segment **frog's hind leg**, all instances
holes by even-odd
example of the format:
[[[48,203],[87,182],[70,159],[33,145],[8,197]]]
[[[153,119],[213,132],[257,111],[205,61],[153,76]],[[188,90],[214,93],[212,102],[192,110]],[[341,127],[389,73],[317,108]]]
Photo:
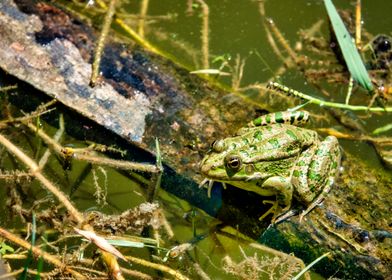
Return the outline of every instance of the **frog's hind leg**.
[[[310,205],[308,205],[306,209],[299,215],[299,222],[301,222],[304,216],[305,216],[316,207],[322,203],[325,198],[325,197],[329,192],[330,191],[333,184],[333,179],[332,182],[327,184],[319,195],[312,201]]]
[[[321,203],[333,184],[340,160],[340,150],[337,139],[333,136],[327,136],[325,140],[310,148],[301,155],[293,171],[292,180],[293,185],[296,192],[295,195],[297,199],[308,206],[300,215],[300,220],[315,207]]]

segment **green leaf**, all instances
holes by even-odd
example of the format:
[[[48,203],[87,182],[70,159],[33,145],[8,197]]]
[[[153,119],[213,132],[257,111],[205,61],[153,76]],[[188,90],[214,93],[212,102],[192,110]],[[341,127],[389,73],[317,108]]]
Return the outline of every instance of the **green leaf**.
[[[336,37],[349,71],[353,79],[361,86],[369,91],[373,91],[373,86],[367,71],[360,56],[353,40],[346,28],[331,0],[324,0],[328,15],[332,24]]]
[[[373,131],[372,134],[378,134],[386,132],[390,130],[392,130],[392,123],[391,123],[389,124],[388,124],[384,126],[378,128]]]
[[[227,76],[231,75],[231,74],[227,72],[221,71],[218,69],[201,69],[199,70],[191,71],[190,74],[199,74],[216,75]]]
[[[331,254],[332,253],[328,252],[324,254],[315,260],[307,266],[299,273],[294,277],[290,280],[296,280],[300,279],[301,276],[306,272],[314,265],[324,258]]]
[[[131,241],[127,240],[123,240],[107,239],[107,242],[113,246],[126,247],[142,248],[146,245],[144,243],[140,242]]]
[[[0,255],[8,254],[6,253],[8,252],[13,253],[14,251],[15,250],[4,242],[3,242],[1,243],[0,244]]]

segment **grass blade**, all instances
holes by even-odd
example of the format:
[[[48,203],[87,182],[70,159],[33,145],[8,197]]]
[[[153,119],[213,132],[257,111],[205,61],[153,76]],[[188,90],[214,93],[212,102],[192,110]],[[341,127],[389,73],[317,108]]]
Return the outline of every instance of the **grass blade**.
[[[294,277],[290,280],[296,280],[300,279],[301,276],[306,272],[314,265],[324,258],[328,256],[331,253],[329,252],[326,253],[319,257],[315,260],[312,262],[307,266],[299,273]]]
[[[24,265],[24,269],[19,278],[19,280],[26,280],[27,278],[29,266],[33,263],[34,258],[33,257],[32,249],[30,248],[28,252],[28,255],[26,260],[25,261]],[[31,247],[35,246],[36,236],[36,217],[34,211],[32,214],[32,219],[31,238]]]
[[[378,134],[386,132],[390,130],[392,130],[392,123],[390,123],[386,125],[378,128],[373,131],[372,134]]]
[[[367,71],[357,49],[351,36],[347,30],[343,22],[338,13],[331,0],[324,0],[328,15],[332,24],[336,37],[349,71],[353,79],[361,86],[369,91],[373,91],[373,86]]]

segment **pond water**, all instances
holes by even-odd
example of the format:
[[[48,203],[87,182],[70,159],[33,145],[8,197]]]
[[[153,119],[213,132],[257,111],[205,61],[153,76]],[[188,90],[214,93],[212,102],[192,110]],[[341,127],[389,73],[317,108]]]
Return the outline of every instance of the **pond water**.
[[[325,96],[308,82],[301,71],[295,67],[278,72],[284,63],[273,50],[267,38],[266,28],[261,13],[262,6],[256,1],[227,1],[206,1],[209,8],[209,68],[232,73],[232,76],[223,76],[215,78],[228,86],[235,85],[241,88],[275,79],[286,85],[314,96],[339,102],[344,102],[347,86],[328,84],[327,80],[317,80],[317,85],[323,85],[329,90],[330,96]],[[259,279],[280,279],[281,275],[290,270],[290,261],[280,267],[285,257],[259,247],[245,236],[231,228],[216,229],[218,222],[204,213],[163,190],[158,190],[157,198],[176,237],[161,246],[168,249],[175,245],[188,242],[194,245],[181,257],[168,261],[169,265],[178,269],[188,275],[192,279],[204,279],[201,272],[197,272],[196,264],[212,279],[238,279],[222,270],[222,260],[227,254],[236,262],[244,261],[244,255],[249,257],[258,256],[257,265],[272,268]],[[64,170],[62,163],[55,157],[51,157],[48,163],[48,176],[60,186],[64,192],[71,195],[72,200],[79,209],[87,211],[98,210],[108,213],[117,213],[137,206],[146,200],[146,186],[150,185],[149,180],[137,174],[125,174],[110,168],[90,168],[86,163],[73,161],[71,170]],[[204,69],[203,61],[201,32],[203,19],[201,2],[194,1],[191,15],[187,1],[160,0],[149,2],[144,30],[146,39],[171,55],[181,64],[192,70]],[[299,55],[304,48],[298,42],[302,40],[298,31],[310,29],[316,22],[322,20],[322,24],[315,36],[322,38],[329,38],[329,30],[323,1],[270,1],[264,2],[265,18],[271,18],[292,47],[297,46]],[[367,33],[363,36],[369,39],[371,35],[384,34],[391,36],[392,18],[389,14],[392,10],[392,1],[379,1],[364,1],[362,7],[364,27]],[[46,149],[34,133],[12,128],[8,132],[26,150],[38,160]],[[344,148],[364,159],[375,168],[384,168],[373,148],[366,143],[342,140],[341,143]],[[364,113],[356,113],[367,132],[392,122],[388,114],[369,117]],[[27,191],[23,189],[28,204],[32,206],[34,201],[45,198],[48,194],[35,182]],[[119,11],[123,14],[137,14],[140,9],[141,1],[120,1]],[[61,141],[62,145],[74,148],[88,146],[85,142],[66,136]],[[10,220],[7,215],[0,215],[1,227],[16,227],[25,224],[17,220]],[[351,12],[355,10],[354,3],[342,0],[333,2],[340,9],[345,9]],[[15,168],[15,164],[2,149],[2,167]],[[244,89],[241,93],[262,103],[256,89]],[[4,188],[0,188],[0,198],[1,212],[5,213],[6,198],[8,194]],[[101,187],[105,195],[106,204],[97,201],[97,186]],[[315,60],[322,60],[323,56],[318,53],[313,54],[309,49],[302,52]],[[133,253],[140,256],[149,256],[150,250],[144,249],[132,249]],[[53,135],[56,130],[51,124],[41,123],[47,133]],[[240,79],[234,74],[243,60],[244,64],[243,75]],[[286,104],[272,104],[275,110],[287,110]],[[362,92],[352,98],[353,102],[361,104]],[[144,268],[139,269],[160,278],[160,274]],[[130,17],[129,24],[137,29],[138,21]],[[312,273],[312,279],[327,279],[317,274]],[[284,58],[288,56],[287,51],[282,51]],[[315,71],[322,70],[322,67],[315,67]],[[70,191],[76,184],[78,189]],[[384,134],[391,137],[391,132]],[[163,258],[163,252],[158,256]]]
[[[335,83],[333,79],[321,75],[314,80],[305,78],[304,73],[299,66],[282,71],[283,61],[274,51],[268,38],[265,21],[271,19],[298,56],[305,56],[309,59],[307,67],[316,73],[333,68],[326,61],[331,60],[335,66],[339,64],[332,55],[306,48],[307,42],[303,40],[303,34],[312,30],[315,38],[324,39],[329,43],[330,31],[327,15],[323,1],[228,1],[207,2],[209,9],[209,69],[219,69],[232,75],[228,76],[222,75],[216,79],[230,86],[235,84],[237,88],[242,88],[241,93],[262,104],[266,103],[264,95],[258,96],[258,90],[251,89],[245,90],[253,85],[273,80],[292,88],[325,100],[344,103],[348,91],[347,81]],[[154,20],[145,26],[145,35],[147,39],[176,58],[181,63],[193,71],[203,69],[203,45],[202,41],[203,19],[202,5],[197,1],[193,1],[193,12],[189,13],[189,1],[153,1],[149,2],[148,15],[155,16],[169,15],[169,20]],[[391,36],[392,19],[389,15],[392,5],[391,1],[362,1],[362,49],[366,47],[377,35],[383,34]],[[366,143],[347,141],[341,140],[344,148],[361,157],[374,167],[381,168],[379,160],[373,148]],[[358,122],[369,132],[391,123],[391,117],[387,114],[373,114],[370,118],[365,111],[351,114],[350,118],[358,118]],[[333,1],[336,7],[352,15],[350,23],[353,30],[356,1]],[[140,9],[139,1],[123,1],[120,9],[125,13],[131,13]],[[354,91],[350,104],[368,105],[364,91]],[[235,69],[237,59],[244,63],[243,72],[240,80]],[[288,109],[291,104],[270,104],[275,111]],[[284,59],[290,55],[279,43],[279,39],[275,39]],[[324,88],[328,96],[321,92],[317,87]],[[307,106],[312,110],[318,111],[317,106]],[[138,22],[133,21],[133,25],[137,30]],[[382,135],[391,136],[390,130]]]

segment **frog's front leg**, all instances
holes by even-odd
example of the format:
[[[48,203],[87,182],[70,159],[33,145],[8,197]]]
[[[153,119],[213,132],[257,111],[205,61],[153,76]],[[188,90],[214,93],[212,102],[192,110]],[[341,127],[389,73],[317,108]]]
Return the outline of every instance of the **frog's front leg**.
[[[261,186],[263,190],[266,190],[276,194],[276,200],[277,204],[275,209],[274,214],[271,220],[271,223],[275,223],[276,218],[288,211],[290,209],[292,200],[293,192],[293,187],[291,182],[286,178],[279,176],[275,176],[269,178],[263,182],[262,186]]]

